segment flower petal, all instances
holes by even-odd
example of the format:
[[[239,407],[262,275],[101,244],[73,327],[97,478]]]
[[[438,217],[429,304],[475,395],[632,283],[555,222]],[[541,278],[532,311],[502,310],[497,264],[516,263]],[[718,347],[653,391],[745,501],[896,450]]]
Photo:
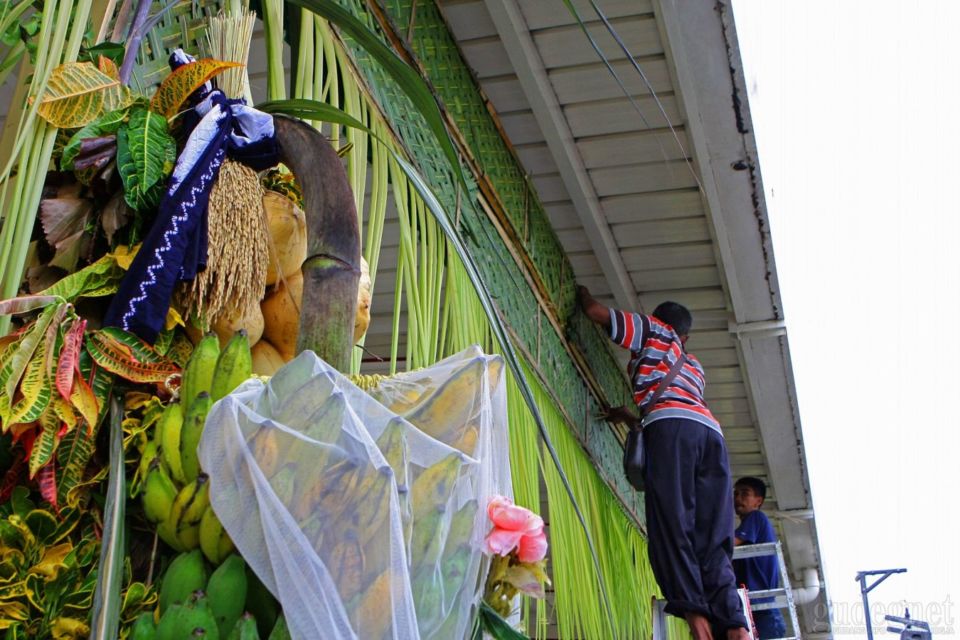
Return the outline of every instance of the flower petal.
[[[495,527],[487,536],[485,540],[485,547],[488,553],[499,555],[507,555],[515,549],[523,536],[523,532],[517,531],[511,531]]]
[[[538,562],[544,558],[547,551],[548,545],[545,533],[541,530],[537,535],[525,535],[519,540],[518,558],[521,562],[528,563],[533,563]]]
[[[541,518],[526,508],[515,505],[510,499],[503,496],[495,496],[488,505],[488,515],[495,526],[501,529],[513,531],[521,531],[525,533],[535,533],[542,530],[543,522]]]

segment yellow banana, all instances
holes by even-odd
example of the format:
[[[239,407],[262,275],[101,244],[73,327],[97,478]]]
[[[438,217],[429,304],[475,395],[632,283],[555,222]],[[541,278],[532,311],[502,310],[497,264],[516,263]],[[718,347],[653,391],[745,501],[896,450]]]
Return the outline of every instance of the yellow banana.
[[[450,454],[422,472],[415,480],[412,487],[412,505],[414,522],[429,513],[432,509],[446,504],[458,478],[463,458],[462,454],[458,452]]]
[[[177,489],[159,460],[155,458],[150,464],[144,483],[144,488],[142,497],[145,514],[148,520],[154,523],[161,523],[168,517],[177,494]]]
[[[188,412],[192,404],[199,394],[205,392],[209,394],[211,390],[216,365],[220,352],[219,341],[215,333],[207,333],[198,343],[194,349],[184,369],[180,393],[180,401]]]
[[[483,378],[486,368],[486,357],[480,356],[471,359],[455,372],[437,389],[404,416],[413,424],[432,437],[439,439],[450,431],[452,427],[466,425],[470,419],[478,410],[478,397],[482,389]]]
[[[246,331],[241,329],[230,339],[218,358],[216,365],[210,392],[212,400],[216,402],[227,395],[252,375],[252,354]]]
[[[184,526],[197,525],[201,520],[210,503],[209,498],[209,477],[205,474],[201,474],[194,482],[196,486],[191,500],[184,508],[180,516],[178,523],[178,528]]]
[[[184,550],[193,550],[197,548],[199,544],[199,525],[190,525],[192,526],[180,527],[177,530],[176,536],[178,541]]]
[[[183,423],[183,416],[182,405],[178,403],[171,403],[166,407],[158,425],[160,439],[159,444],[159,450],[163,461],[166,465],[172,478],[182,484],[186,482],[183,471],[180,455],[180,442]]]
[[[345,533],[343,538],[332,550],[325,563],[343,601],[347,601],[360,592],[363,586],[364,566],[364,554],[356,529],[349,529]]]
[[[379,575],[366,590],[351,613],[354,630],[359,638],[382,638],[392,623],[391,590],[392,572],[388,569]]]
[[[263,425],[253,434],[249,445],[253,456],[265,477],[269,478],[273,476],[279,468],[281,460],[281,454],[289,445],[290,438],[281,433],[279,429],[268,425]]]
[[[201,391],[190,404],[186,412],[180,438],[180,458],[184,476],[187,483],[194,480],[200,475],[200,467],[197,448],[203,432],[206,417],[212,404],[210,396],[206,391]],[[214,342],[218,341],[215,336]]]
[[[223,527],[212,508],[208,507],[204,512],[199,525],[199,546],[203,553],[212,564],[219,564],[224,558],[220,556],[219,547],[221,535],[224,531]]]

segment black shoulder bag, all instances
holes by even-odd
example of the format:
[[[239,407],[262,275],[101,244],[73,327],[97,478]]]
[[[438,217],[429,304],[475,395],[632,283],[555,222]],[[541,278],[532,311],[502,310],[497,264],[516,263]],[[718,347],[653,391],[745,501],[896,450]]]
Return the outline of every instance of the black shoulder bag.
[[[646,462],[643,441],[643,431],[642,426],[637,428],[631,428],[628,433],[624,451],[624,472],[631,485],[638,491],[643,491],[645,487],[644,478]],[[660,398],[680,372],[687,361],[686,355],[682,351],[680,356],[663,379],[659,382],[656,390],[647,405],[648,411],[641,411],[640,419],[641,423],[648,413],[653,410]]]

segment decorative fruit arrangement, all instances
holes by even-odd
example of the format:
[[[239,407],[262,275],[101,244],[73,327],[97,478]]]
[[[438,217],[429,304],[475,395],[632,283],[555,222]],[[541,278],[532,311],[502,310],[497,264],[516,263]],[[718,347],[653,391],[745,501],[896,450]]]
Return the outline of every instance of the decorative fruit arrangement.
[[[290,636],[277,603],[237,554],[231,554],[212,572],[198,549],[175,556],[163,575],[156,612],[146,612],[136,619],[130,630],[129,640],[179,640],[187,638],[205,638],[210,640],[288,640]]]
[[[153,429],[153,436],[143,445],[138,472],[142,482],[142,500],[146,519],[155,524],[158,536],[174,550],[187,551],[199,548],[211,563],[218,564],[233,550],[233,545],[210,506],[208,478],[200,468],[197,451],[207,415],[213,403],[225,396],[252,374],[252,355],[245,331],[240,330],[220,349],[218,337],[214,334],[205,335],[195,347],[183,372],[178,401],[169,402]]]

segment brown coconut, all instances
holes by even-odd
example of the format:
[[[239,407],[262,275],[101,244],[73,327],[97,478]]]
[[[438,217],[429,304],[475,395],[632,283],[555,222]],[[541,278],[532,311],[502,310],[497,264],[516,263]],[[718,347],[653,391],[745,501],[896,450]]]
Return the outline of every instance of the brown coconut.
[[[266,191],[263,197],[263,205],[269,236],[270,254],[266,278],[266,285],[274,285],[281,275],[290,276],[300,271],[307,254],[307,235],[305,213],[288,198],[276,192]]]
[[[266,339],[262,339],[252,347],[253,369],[253,373],[264,376],[271,376],[275,374],[278,369],[284,365],[286,361],[280,353]]]
[[[296,345],[299,331],[300,315],[300,307],[303,290],[303,275],[298,269],[295,273],[284,277],[262,302],[260,306],[264,320],[264,330],[263,335],[276,349],[285,360],[292,359],[296,354]]]

